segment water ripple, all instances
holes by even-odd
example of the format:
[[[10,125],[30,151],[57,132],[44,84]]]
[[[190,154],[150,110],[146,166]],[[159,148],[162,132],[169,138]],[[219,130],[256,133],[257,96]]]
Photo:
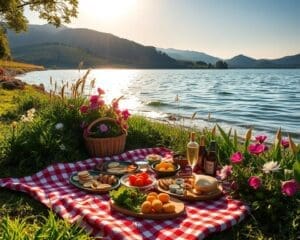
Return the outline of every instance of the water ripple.
[[[261,69],[253,70],[249,69],[241,70],[230,69],[232,70],[93,70],[90,79],[96,78],[99,86],[104,85],[104,89],[113,97],[120,95],[126,95],[125,107],[139,111],[152,112],[154,116],[162,116],[168,113],[190,116],[197,111],[197,116],[202,124],[211,124],[203,121],[210,112],[215,121],[228,127],[232,126],[242,130],[250,126],[254,126],[257,131],[273,134],[280,126],[286,133],[291,132],[300,141],[300,69]],[[50,87],[48,83],[51,75],[57,81],[63,80],[78,79],[78,70],[49,70],[41,72],[33,72],[25,74],[20,78],[30,83],[44,83],[47,90]],[[179,102],[175,102],[176,94],[179,98]]]

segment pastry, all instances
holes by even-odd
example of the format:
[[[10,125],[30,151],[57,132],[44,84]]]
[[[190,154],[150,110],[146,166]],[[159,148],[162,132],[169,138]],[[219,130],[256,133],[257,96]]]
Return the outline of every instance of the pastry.
[[[218,184],[217,179],[214,178],[209,176],[203,175],[198,175],[195,180],[194,187],[195,191],[198,192],[202,192],[206,193],[211,192],[217,190],[218,186]]]

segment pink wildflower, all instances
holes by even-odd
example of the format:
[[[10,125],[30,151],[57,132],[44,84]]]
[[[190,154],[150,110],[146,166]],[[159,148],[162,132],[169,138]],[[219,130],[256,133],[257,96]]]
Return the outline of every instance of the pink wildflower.
[[[99,107],[99,103],[97,102],[91,102],[90,105],[90,109],[93,110],[97,110]]]
[[[267,138],[267,136],[265,135],[259,135],[255,137],[256,141],[261,144],[264,143],[264,142]]]
[[[266,151],[268,148],[267,146],[263,144],[258,144],[258,143],[256,144],[251,144],[248,149],[251,154],[253,154],[258,155]]]
[[[282,182],[281,189],[282,194],[283,194],[290,197],[296,194],[297,190],[297,182],[293,179],[291,180]]]
[[[127,120],[131,114],[130,114],[128,110],[127,109],[122,111],[122,116],[124,120]]]
[[[99,99],[98,103],[100,107],[101,107],[105,105],[105,101],[103,99]]]
[[[88,106],[84,105],[83,104],[80,108],[80,112],[83,113],[87,113],[87,112],[89,108]]]
[[[93,95],[91,96],[90,97],[90,103],[92,104],[93,103],[97,103],[99,99],[99,96],[97,95]]]
[[[257,176],[251,176],[248,180],[248,182],[249,186],[256,190],[260,187],[262,183],[260,178]]]
[[[220,174],[221,180],[224,180],[230,176],[231,176],[232,172],[232,166],[228,165],[226,165],[221,169]]]
[[[237,164],[242,162],[244,157],[242,153],[241,152],[237,152],[233,154],[232,155],[230,158],[230,159],[233,164]]]
[[[99,130],[103,133],[107,132],[108,130],[108,128],[106,124],[102,124],[99,126]]]
[[[112,103],[113,110],[114,109],[118,109],[119,105],[119,104],[117,100],[113,100]]]
[[[289,147],[289,140],[287,139],[282,139],[281,142],[281,144],[283,147],[285,149]]]
[[[97,91],[99,95],[101,95],[105,94],[105,91],[103,89],[99,88],[97,88]]]

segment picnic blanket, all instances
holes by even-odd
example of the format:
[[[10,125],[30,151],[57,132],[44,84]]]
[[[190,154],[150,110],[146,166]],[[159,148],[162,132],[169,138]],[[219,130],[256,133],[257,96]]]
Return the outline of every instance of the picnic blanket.
[[[205,202],[185,202],[187,213],[173,220],[157,220],[139,219],[132,217],[126,216],[120,213],[111,211],[108,200],[109,198],[108,194],[100,195],[85,192],[77,188],[69,183],[69,179],[72,173],[78,171],[94,169],[97,164],[106,161],[115,160],[126,161],[132,161],[144,159],[147,154],[155,153],[163,156],[170,154],[170,150],[163,148],[149,148],[147,149],[139,149],[127,152],[117,156],[101,158],[93,158],[73,163],[61,163],[50,165],[45,169],[31,176],[20,178],[8,178],[0,179],[0,186],[18,191],[26,192],[39,201],[51,209],[63,218],[72,223],[77,222],[83,227],[93,236],[102,236],[106,239],[162,239],[166,240],[181,239],[202,239],[214,232],[219,232],[231,227],[244,219],[248,212],[248,207],[241,202],[225,196],[217,200]]]

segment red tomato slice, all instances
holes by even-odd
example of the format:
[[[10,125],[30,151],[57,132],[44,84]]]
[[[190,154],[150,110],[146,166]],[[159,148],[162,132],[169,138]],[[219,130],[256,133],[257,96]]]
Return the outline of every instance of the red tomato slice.
[[[130,175],[129,177],[129,181],[130,185],[133,185],[134,186],[137,179],[138,178],[134,175]]]
[[[145,185],[149,185],[152,184],[152,180],[150,179],[146,179],[145,181]]]
[[[145,172],[144,172],[139,175],[145,180],[149,178],[149,175]]]
[[[143,178],[139,177],[138,176],[135,182],[135,186],[145,186],[145,182]]]

